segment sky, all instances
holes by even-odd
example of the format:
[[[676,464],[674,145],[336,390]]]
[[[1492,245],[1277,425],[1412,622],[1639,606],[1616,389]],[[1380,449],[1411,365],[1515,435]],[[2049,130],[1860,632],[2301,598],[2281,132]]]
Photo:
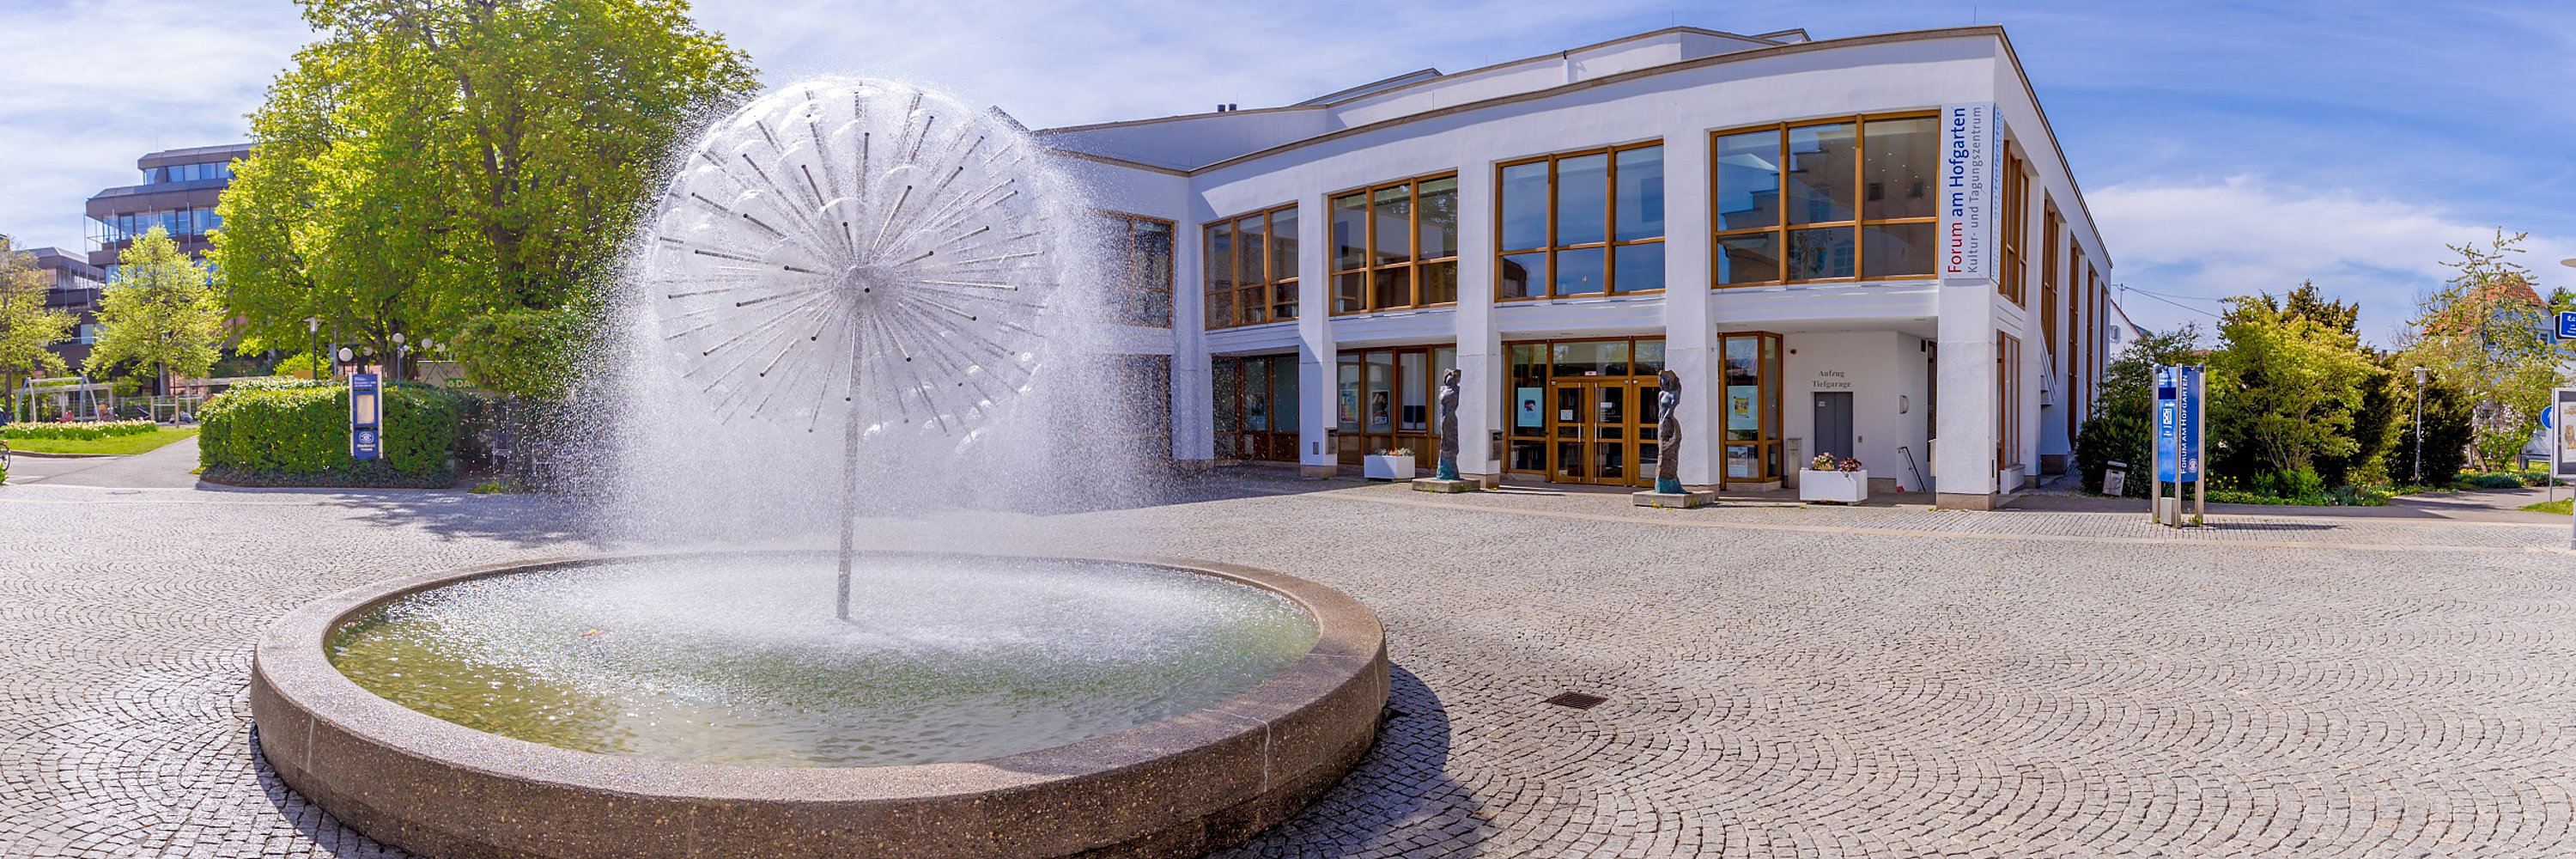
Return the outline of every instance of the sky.
[[[2364,339],[2392,343],[2419,297],[2448,278],[2446,245],[2490,240],[2497,229],[2529,233],[2524,256],[2543,290],[2576,285],[2576,216],[2576,97],[2576,17],[2546,2],[1954,2],[1939,0],[1675,4],[1632,0],[1472,0],[1246,3],[1223,0],[697,0],[692,16],[748,54],[769,84],[825,73],[884,74],[942,87],[1041,127],[1201,112],[1220,102],[1275,106],[1429,66],[1453,72],[1679,24],[1747,34],[1802,27],[1817,39],[1974,24],[2005,25],[2107,244],[2123,306],[2147,328],[2212,323],[2224,296],[2286,291],[2312,279],[2330,296],[2361,303]],[[0,6],[0,228],[23,247],[83,245],[82,201],[100,189],[139,182],[133,159],[146,151],[240,141],[267,85],[312,35],[287,0],[12,0]]]

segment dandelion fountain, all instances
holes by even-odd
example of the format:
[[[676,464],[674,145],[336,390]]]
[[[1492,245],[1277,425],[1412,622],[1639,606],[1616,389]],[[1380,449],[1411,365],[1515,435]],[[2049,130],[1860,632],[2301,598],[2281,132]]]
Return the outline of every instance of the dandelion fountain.
[[[1065,185],[1041,150],[1007,119],[904,84],[835,78],[783,88],[712,124],[677,164],[639,255],[627,342],[650,398],[682,413],[644,432],[838,440],[806,467],[749,469],[748,487],[703,499],[718,509],[803,493],[829,473],[833,548],[635,552],[429,573],[358,588],[295,610],[260,641],[251,697],[261,751],[286,783],[368,835],[427,856],[1188,856],[1238,841],[1291,815],[1338,780],[1371,744],[1388,683],[1382,630],[1368,609],[1334,590],[1281,574],[1227,565],[1101,554],[968,553],[868,546],[859,526],[865,498],[943,480],[988,481],[980,462],[1046,444],[1028,408],[1089,409],[1049,374],[1081,327],[1080,253]]]

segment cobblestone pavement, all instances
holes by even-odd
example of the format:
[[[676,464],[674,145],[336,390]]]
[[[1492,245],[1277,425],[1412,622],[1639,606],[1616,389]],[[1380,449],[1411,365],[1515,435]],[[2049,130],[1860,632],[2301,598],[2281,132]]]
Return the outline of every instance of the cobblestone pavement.
[[[2576,588],[2566,526],[2229,517],[2211,529],[2169,534],[2132,515],[1753,507],[1690,511],[1637,510],[1615,495],[1511,493],[1432,497],[1389,486],[1221,480],[1205,501],[1059,517],[981,516],[1027,545],[1089,546],[1106,533],[1128,548],[1266,566],[1349,590],[1388,621],[1396,690],[1378,749],[1306,814],[1223,856],[1368,856],[2564,856],[2576,853]],[[0,488],[0,698],[0,856],[395,856],[280,788],[253,755],[243,691],[255,633],[288,608],[351,585],[410,572],[592,548],[574,510],[532,499],[407,492],[337,494],[33,486]],[[1540,703],[1569,689],[1609,699],[1585,712]],[[924,529],[885,522],[879,542]]]

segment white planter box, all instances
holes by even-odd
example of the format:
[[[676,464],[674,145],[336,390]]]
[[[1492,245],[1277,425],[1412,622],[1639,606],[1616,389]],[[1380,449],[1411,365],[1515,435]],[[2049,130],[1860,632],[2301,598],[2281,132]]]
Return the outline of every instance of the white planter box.
[[[1868,497],[1868,472],[1864,470],[1849,472],[1809,470],[1802,469],[1800,473],[1799,492],[1801,501],[1830,501],[1852,504],[1860,503]]]
[[[1364,455],[1364,476],[1371,479],[1412,480],[1416,475],[1416,458],[1410,455]]]

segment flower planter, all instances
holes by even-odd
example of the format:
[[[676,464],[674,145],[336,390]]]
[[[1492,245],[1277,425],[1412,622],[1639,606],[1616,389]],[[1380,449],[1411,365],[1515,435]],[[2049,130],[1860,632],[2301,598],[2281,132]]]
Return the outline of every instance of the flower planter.
[[[1411,480],[1416,476],[1416,458],[1411,455],[1367,455],[1363,457],[1364,475],[1368,479]]]
[[[1799,487],[1800,499],[1808,502],[1827,501],[1858,505],[1868,497],[1868,472],[1864,470],[1845,472],[1841,471],[1801,470]]]

